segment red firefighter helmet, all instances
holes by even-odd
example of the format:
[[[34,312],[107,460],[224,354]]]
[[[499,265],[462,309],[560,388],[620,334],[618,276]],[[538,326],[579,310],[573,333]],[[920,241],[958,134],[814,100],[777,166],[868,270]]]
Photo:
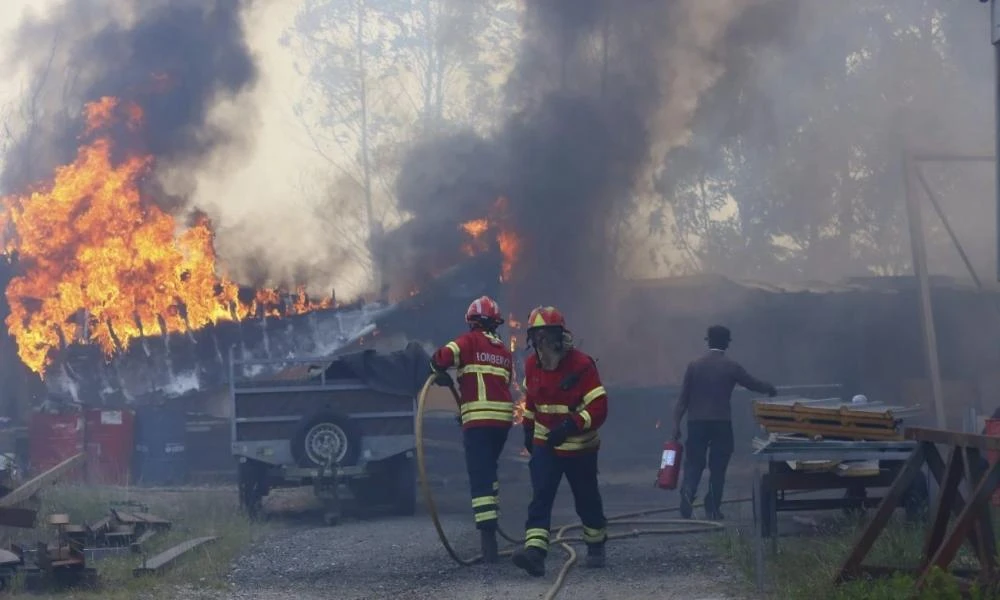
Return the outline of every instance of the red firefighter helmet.
[[[556,327],[566,329],[565,319],[559,310],[551,306],[538,307],[531,311],[528,320],[528,331],[539,328],[548,327]]]
[[[498,305],[494,300],[487,296],[481,296],[470,304],[466,313],[466,321],[471,324],[486,321],[491,321],[496,324],[501,324],[504,322]]]

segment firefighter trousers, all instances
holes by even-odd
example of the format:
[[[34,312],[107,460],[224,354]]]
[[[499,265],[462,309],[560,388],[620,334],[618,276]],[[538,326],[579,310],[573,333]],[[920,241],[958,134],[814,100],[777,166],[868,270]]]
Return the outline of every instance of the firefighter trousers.
[[[584,541],[589,545],[602,544],[606,539],[606,522],[598,482],[598,455],[597,451],[573,456],[558,456],[547,446],[534,446],[529,464],[533,494],[528,511],[528,518],[526,522],[525,547],[535,547],[544,553],[548,552],[552,508],[564,474],[574,497],[576,511],[584,527]]]
[[[496,530],[498,515],[498,494],[499,490],[498,471],[498,462],[511,427],[475,427],[463,430],[463,438],[467,470],[469,478],[473,512],[477,530]]]
[[[685,449],[683,478],[680,491],[691,501],[695,500],[702,474],[707,464],[709,471],[709,486],[704,505],[707,512],[712,513],[717,512],[721,506],[727,469],[734,450],[734,439],[731,421],[696,421],[688,421],[688,435]]]

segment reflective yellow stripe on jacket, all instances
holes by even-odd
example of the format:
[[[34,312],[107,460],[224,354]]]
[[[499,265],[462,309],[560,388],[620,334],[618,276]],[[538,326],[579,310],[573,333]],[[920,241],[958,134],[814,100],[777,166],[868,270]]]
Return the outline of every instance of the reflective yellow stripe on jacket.
[[[578,411],[579,416],[584,420],[584,430],[590,429],[592,422],[592,418],[587,408],[596,398],[606,394],[606,389],[602,386],[597,386],[584,395],[582,403]]]
[[[475,375],[477,383],[477,400],[462,404],[461,411],[463,423],[480,420],[488,420],[513,422],[513,403],[504,401],[491,401],[487,397],[484,375],[503,377],[505,382],[509,382],[511,375],[510,371],[501,367],[476,364],[459,368],[457,372],[458,376]]]
[[[513,404],[505,401],[496,401],[481,400],[462,404],[461,409],[462,419],[463,423],[479,420],[491,420],[513,422]]]
[[[458,376],[460,376],[467,374],[488,375],[503,377],[507,383],[510,379],[510,374],[509,370],[499,367],[487,365],[477,365],[469,365],[459,368],[457,372]]]
[[[563,444],[556,447],[557,450],[570,451],[578,451],[597,447],[599,443],[599,436],[597,431],[588,431],[581,434],[569,436]],[[534,439],[544,442],[547,438],[550,430],[545,426],[536,421],[534,427]]]
[[[445,347],[449,349],[453,352],[453,362],[452,366],[456,368],[460,367],[460,349],[457,343],[453,341],[446,343]]]

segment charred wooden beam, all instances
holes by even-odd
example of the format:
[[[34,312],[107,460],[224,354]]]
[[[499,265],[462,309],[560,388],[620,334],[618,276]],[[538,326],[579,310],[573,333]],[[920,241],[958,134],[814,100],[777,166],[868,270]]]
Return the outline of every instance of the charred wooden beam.
[[[107,318],[105,323],[108,330],[109,336],[111,338],[114,345],[116,354],[121,354],[125,349],[122,343],[114,330],[111,319]]]
[[[54,483],[84,462],[85,454],[80,453],[62,462],[27,482],[0,498],[0,507],[11,507],[17,505],[31,497],[44,486]]]

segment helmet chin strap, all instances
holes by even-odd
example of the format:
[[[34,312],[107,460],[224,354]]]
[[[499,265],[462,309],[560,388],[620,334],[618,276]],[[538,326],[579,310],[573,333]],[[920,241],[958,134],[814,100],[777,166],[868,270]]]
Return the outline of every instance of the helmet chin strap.
[[[490,322],[486,322],[482,320],[475,320],[468,323],[470,330],[481,330],[494,335],[501,324],[502,326],[502,321],[498,322],[494,321]]]

